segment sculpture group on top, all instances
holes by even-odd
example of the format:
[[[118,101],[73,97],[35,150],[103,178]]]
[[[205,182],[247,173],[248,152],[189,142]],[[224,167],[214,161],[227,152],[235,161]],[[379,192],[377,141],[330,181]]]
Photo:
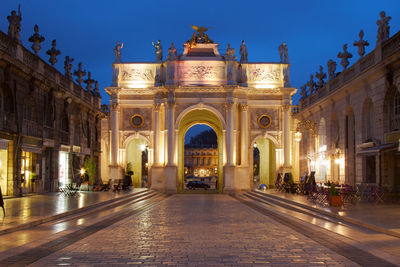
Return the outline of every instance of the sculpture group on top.
[[[191,25],[192,29],[193,29],[197,32],[194,32],[191,38],[186,43],[191,44],[189,45],[193,46],[197,43],[214,43],[213,40],[210,39],[206,33],[211,27],[206,27],[202,26],[200,27],[193,25]]]
[[[313,80],[313,75],[311,75],[311,79],[305,85],[300,87],[301,91],[300,93],[303,99],[310,94],[314,93],[324,85],[323,79],[327,77],[323,70],[322,66],[320,66],[320,72],[315,74],[318,79],[318,84],[317,86]],[[386,15],[384,11],[380,11],[380,19],[375,23],[378,25],[377,36],[377,45],[389,39],[389,22],[391,19],[391,17]],[[369,46],[369,42],[363,39],[364,35],[364,31],[360,29],[359,36],[359,40],[354,41],[353,46],[358,47],[358,55],[362,58],[365,54],[365,47]],[[354,57],[351,53],[347,51],[347,44],[343,44],[343,51],[338,53],[337,57],[341,59],[340,63],[345,71],[349,64],[349,58]],[[336,77],[336,71],[337,63],[331,59],[327,62],[328,72],[328,79],[331,80]],[[281,61],[283,61],[284,53],[284,47],[279,46],[279,49],[281,57]]]

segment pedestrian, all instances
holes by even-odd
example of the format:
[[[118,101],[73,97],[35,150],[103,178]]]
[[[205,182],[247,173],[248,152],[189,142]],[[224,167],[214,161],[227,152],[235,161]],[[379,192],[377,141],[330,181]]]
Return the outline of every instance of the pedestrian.
[[[3,211],[3,215],[5,218],[5,213],[4,202],[1,189],[1,184],[0,186],[0,206],[2,207]]]

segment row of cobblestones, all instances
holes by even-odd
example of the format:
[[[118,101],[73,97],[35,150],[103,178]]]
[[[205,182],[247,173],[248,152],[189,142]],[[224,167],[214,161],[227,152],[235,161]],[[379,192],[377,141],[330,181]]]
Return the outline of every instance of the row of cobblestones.
[[[356,264],[312,240],[247,207],[226,195],[176,195],[162,202],[157,206],[137,216],[132,216],[75,243],[32,264],[34,266],[70,265],[74,266],[95,265],[111,266],[126,265],[156,266],[165,265],[199,266],[254,265],[288,265],[319,266],[323,265],[336,266],[356,266]]]

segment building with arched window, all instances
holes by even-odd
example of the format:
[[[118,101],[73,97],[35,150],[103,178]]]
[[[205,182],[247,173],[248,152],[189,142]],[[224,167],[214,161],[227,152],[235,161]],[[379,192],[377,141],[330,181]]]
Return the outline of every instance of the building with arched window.
[[[300,174],[316,170],[317,181],[324,182],[328,180],[353,185],[366,183],[379,185],[390,190],[400,191],[400,155],[399,151],[400,129],[400,61],[400,32],[386,40],[378,41],[376,47],[368,54],[361,56],[351,67],[343,69],[340,73],[331,73],[328,81],[321,87],[305,91],[300,101],[299,110],[295,117],[298,123],[298,130],[302,133],[302,137],[299,141],[300,149],[300,160],[305,163],[305,159],[309,160],[310,164],[300,164]]]
[[[97,162],[100,151],[100,145],[98,136],[100,132],[100,96],[97,90],[89,90],[74,82],[70,73],[60,73],[57,69],[23,46],[19,41],[0,31],[0,186],[3,195],[18,195],[35,192],[52,192],[57,191],[60,185],[79,181],[79,171],[83,167],[85,158],[91,157]]]

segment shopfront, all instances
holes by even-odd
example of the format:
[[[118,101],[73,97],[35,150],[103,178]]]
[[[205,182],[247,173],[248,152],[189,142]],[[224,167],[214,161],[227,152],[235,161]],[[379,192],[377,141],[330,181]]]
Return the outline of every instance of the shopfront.
[[[9,142],[8,140],[0,139],[0,184],[2,195],[7,195],[8,187],[8,183],[7,181],[8,177],[7,173],[8,163],[8,148]]]
[[[64,151],[60,151],[59,154],[59,180],[58,178],[59,185],[57,186],[68,184],[69,172],[69,152]]]

